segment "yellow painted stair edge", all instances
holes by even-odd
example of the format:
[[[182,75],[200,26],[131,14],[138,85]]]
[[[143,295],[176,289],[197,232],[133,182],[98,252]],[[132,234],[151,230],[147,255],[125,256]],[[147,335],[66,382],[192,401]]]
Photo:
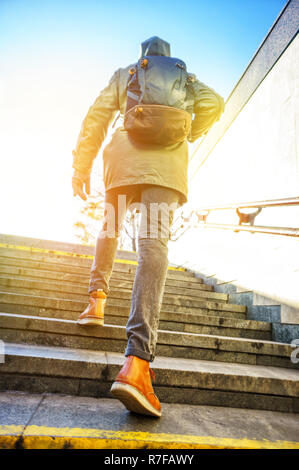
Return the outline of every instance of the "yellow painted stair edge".
[[[61,428],[30,425],[25,428],[21,425],[2,425],[0,428],[0,448],[48,449],[68,448],[81,449],[197,449],[299,449],[299,442],[259,440],[242,438],[238,439],[209,436],[200,436],[159,433],[154,434],[146,432],[116,431],[106,430],[75,428]]]
[[[44,248],[40,248],[28,246],[22,246],[11,244],[0,243],[0,248],[5,248],[19,250],[29,251],[36,252],[53,254],[72,257],[81,258],[93,259],[94,257],[93,255],[81,254],[74,253],[57,250],[53,250]],[[135,265],[138,265],[138,262],[133,260],[119,259],[115,259],[114,262],[119,263]],[[187,270],[184,268],[170,266],[167,268],[170,270],[185,272]]]

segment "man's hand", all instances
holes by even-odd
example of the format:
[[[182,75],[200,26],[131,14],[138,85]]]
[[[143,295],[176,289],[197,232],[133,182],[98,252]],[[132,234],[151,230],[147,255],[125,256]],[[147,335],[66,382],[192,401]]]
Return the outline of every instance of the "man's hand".
[[[72,179],[73,194],[74,196],[79,195],[84,201],[88,198],[85,196],[90,194],[90,175],[88,174],[81,173],[76,170],[75,169]],[[85,193],[84,191],[85,188]]]

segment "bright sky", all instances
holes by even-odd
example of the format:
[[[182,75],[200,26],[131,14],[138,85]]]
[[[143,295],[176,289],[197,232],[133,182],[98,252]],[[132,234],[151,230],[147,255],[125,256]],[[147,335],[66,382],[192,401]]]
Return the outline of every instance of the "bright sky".
[[[0,232],[56,240],[75,241],[73,223],[78,220],[82,201],[71,195],[72,153],[82,121],[89,107],[117,68],[135,62],[139,55],[140,42],[156,34],[171,43],[172,55],[183,59],[192,72],[226,99],[286,2],[285,0],[184,0],[153,0],[149,2],[117,0],[110,2],[99,0],[0,0],[0,132],[1,146],[0,191],[1,209]],[[102,164],[99,155],[94,166],[94,173],[99,172]]]

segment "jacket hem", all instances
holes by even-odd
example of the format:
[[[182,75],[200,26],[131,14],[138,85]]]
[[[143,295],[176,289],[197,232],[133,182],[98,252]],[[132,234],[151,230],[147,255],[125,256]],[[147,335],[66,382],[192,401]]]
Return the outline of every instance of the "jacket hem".
[[[105,186],[105,190],[107,191],[118,188],[128,186],[133,186],[145,184],[167,188],[177,191],[180,195],[179,205],[181,206],[182,205],[186,203],[188,199],[187,197],[187,193],[182,190],[182,188],[180,188],[174,185],[163,184],[159,184],[156,182],[143,180],[136,183],[136,180],[135,180],[131,182],[131,181],[127,179],[124,183],[112,184]]]

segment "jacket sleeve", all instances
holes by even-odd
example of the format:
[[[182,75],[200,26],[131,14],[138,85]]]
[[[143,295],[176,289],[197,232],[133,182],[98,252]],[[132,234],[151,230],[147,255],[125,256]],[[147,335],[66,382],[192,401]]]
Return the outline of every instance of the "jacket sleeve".
[[[220,117],[224,110],[224,99],[212,89],[207,86],[203,83],[196,79],[193,83],[194,103],[194,109],[193,111],[195,115],[193,121],[192,120],[191,134],[188,141],[193,142],[207,133],[214,123],[220,119]]]
[[[89,109],[87,114],[82,124],[77,143],[76,148],[73,152],[73,168],[81,173],[90,174],[92,169],[93,161],[97,155],[100,148],[106,136],[108,128],[112,121],[119,107],[118,85],[119,77],[119,70],[113,74],[107,87],[103,90]]]

